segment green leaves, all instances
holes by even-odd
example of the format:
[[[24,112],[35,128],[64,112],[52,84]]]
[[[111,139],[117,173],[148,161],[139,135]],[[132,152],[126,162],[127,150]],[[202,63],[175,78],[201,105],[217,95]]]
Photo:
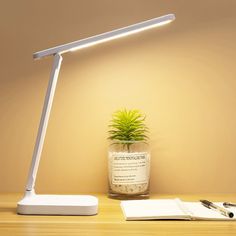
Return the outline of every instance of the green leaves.
[[[112,119],[109,126],[110,130],[108,131],[109,135],[108,139],[113,140],[126,141],[130,142],[139,141],[147,141],[148,137],[147,135],[148,129],[144,123],[145,119],[145,115],[141,114],[139,110],[129,110],[123,109],[125,110],[119,110],[113,113]]]

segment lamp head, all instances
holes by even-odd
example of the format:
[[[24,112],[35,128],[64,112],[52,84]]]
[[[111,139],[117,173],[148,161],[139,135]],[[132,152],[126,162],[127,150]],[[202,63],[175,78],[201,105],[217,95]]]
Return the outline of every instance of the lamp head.
[[[58,54],[62,54],[64,53],[73,51],[92,46],[97,44],[120,38],[126,36],[141,32],[150,29],[158,27],[169,23],[176,19],[174,14],[169,14],[159,17],[155,18],[135,24],[122,28],[101,34],[80,40],[66,44],[40,51],[33,54],[33,58],[36,59],[52,55]]]

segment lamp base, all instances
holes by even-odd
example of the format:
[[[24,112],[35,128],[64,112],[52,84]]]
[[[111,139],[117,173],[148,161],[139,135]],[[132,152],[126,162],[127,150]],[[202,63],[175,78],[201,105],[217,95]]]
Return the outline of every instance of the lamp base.
[[[88,195],[39,195],[29,192],[24,197],[21,201],[18,202],[17,207],[17,213],[25,215],[93,215],[97,214],[98,210],[98,200],[96,197]]]

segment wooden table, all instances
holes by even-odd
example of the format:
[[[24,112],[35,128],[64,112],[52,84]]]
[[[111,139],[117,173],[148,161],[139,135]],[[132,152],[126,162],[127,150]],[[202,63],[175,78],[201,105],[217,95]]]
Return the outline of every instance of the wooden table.
[[[181,221],[173,220],[151,221],[125,221],[119,205],[120,201],[107,198],[105,195],[94,194],[99,198],[99,214],[95,216],[36,216],[16,215],[16,203],[21,198],[21,194],[0,194],[0,235],[3,236],[15,235],[13,236],[30,235],[92,235],[111,236],[118,235],[122,236],[127,235],[156,235],[160,236],[165,235],[217,235],[236,235],[236,221],[232,222],[226,221],[222,222],[216,221]],[[177,197],[187,201],[196,201],[200,199],[209,199],[213,201],[236,201],[236,194],[226,195],[227,194],[215,195],[197,194],[199,195],[152,195],[152,198],[173,198]]]

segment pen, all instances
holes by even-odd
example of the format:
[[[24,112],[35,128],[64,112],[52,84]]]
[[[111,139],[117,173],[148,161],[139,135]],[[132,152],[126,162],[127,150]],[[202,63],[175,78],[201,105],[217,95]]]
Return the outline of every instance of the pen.
[[[207,200],[201,200],[199,201],[203,204],[202,205],[210,209],[216,210],[217,211],[223,215],[230,218],[233,218],[234,216],[233,212],[231,212],[226,209],[222,207],[220,207],[211,202]]]
[[[223,205],[225,207],[236,207],[236,204],[228,202],[224,202]]]

